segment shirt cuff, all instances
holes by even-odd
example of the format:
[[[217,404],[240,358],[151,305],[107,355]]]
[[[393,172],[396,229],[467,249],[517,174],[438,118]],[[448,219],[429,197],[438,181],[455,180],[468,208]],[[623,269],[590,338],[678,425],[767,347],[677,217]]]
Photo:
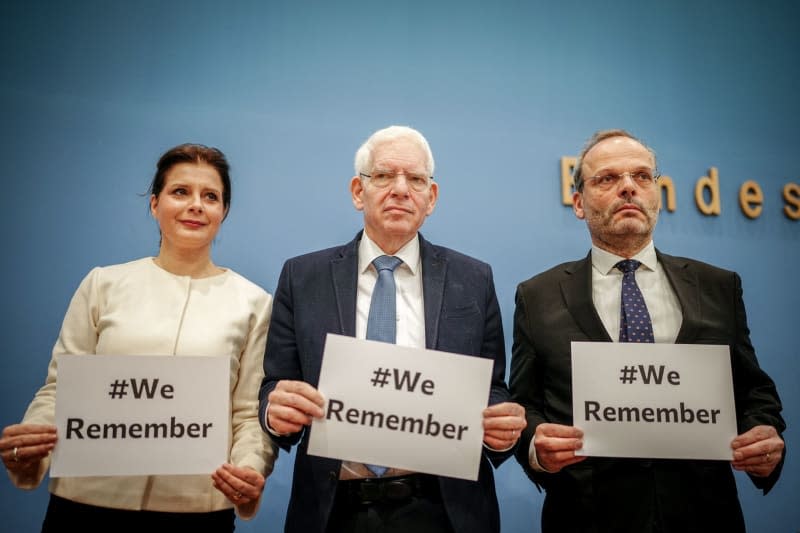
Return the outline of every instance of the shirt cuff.
[[[529,448],[528,456],[529,462],[530,467],[536,472],[551,473],[539,464],[536,452],[535,443],[535,436],[531,440]]]
[[[508,447],[503,449],[495,449],[489,446],[485,443],[483,445],[486,449],[497,453],[501,453],[506,452],[512,449],[516,446],[517,442],[515,440],[515,443]]]
[[[264,425],[269,433],[274,436],[279,437],[285,437],[290,434],[285,434],[279,433],[272,428],[269,424],[268,414],[269,408],[269,401],[264,411],[265,415]]]

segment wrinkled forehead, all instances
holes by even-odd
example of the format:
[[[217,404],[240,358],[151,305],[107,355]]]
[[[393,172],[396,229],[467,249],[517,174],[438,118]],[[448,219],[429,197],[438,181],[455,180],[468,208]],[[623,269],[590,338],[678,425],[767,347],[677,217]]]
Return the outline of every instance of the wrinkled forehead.
[[[385,170],[404,170],[420,172],[424,172],[428,166],[427,154],[423,147],[412,139],[408,138],[398,138],[380,142],[373,147],[372,154],[372,165],[373,169],[379,168]]]
[[[655,169],[655,159],[652,153],[644,146],[636,140],[626,137],[619,136],[606,139],[599,142],[588,151],[584,157],[583,163],[586,173],[590,175],[602,170],[626,171],[642,168]]]

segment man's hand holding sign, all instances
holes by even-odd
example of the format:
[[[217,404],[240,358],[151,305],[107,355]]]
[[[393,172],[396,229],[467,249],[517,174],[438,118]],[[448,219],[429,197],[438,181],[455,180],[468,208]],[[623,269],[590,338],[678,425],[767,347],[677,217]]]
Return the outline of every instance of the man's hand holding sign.
[[[767,425],[759,425],[738,436],[733,440],[732,447],[734,451],[733,455],[734,459],[732,465],[734,469],[743,471],[758,477],[766,477],[770,475],[781,461],[783,456],[784,442],[779,436],[775,428]]]

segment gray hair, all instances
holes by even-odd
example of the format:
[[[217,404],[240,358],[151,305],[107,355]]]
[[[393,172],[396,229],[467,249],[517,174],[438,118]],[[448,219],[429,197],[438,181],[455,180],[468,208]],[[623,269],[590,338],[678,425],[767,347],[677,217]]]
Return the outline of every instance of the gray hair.
[[[573,185],[575,190],[579,192],[583,189],[584,179],[582,173],[582,167],[585,156],[591,149],[602,141],[610,138],[619,137],[625,137],[636,141],[649,151],[653,158],[655,165],[656,161],[656,155],[655,151],[638,138],[623,129],[609,129],[607,130],[601,130],[594,133],[591,138],[587,141],[577,159],[573,172]]]
[[[415,143],[425,152],[427,161],[425,162],[425,166],[428,177],[433,177],[434,167],[434,160],[432,152],[428,143],[424,136],[418,131],[412,128],[405,126],[393,125],[375,132],[360,146],[355,155],[354,165],[356,174],[369,173],[373,162],[373,153],[375,146],[385,142],[403,138],[407,139]]]

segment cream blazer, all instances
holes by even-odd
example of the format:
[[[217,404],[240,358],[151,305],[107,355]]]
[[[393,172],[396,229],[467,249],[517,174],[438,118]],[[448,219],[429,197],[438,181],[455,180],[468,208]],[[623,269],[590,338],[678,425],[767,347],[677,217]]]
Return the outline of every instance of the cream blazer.
[[[266,476],[272,471],[276,450],[262,430],[258,420],[258,391],[263,375],[263,357],[273,298],[261,288],[231,270],[209,278],[197,279],[172,274],[160,268],[149,257],[123,264],[95,268],[85,277],[71,300],[52,354],[153,355],[210,355],[229,354],[231,399],[230,462],[241,467],[250,467]],[[210,474],[180,476],[151,476],[50,478],[50,493],[82,503],[119,509],[176,512],[211,512],[234,506],[212,485]],[[36,394],[24,416],[23,423],[53,424],[58,369],[54,356],[49,365],[46,382]],[[36,476],[27,477],[11,475],[14,485],[31,490],[40,484],[50,466],[48,459],[43,461]],[[258,506],[250,504],[247,509],[236,509],[244,519],[254,516]]]

